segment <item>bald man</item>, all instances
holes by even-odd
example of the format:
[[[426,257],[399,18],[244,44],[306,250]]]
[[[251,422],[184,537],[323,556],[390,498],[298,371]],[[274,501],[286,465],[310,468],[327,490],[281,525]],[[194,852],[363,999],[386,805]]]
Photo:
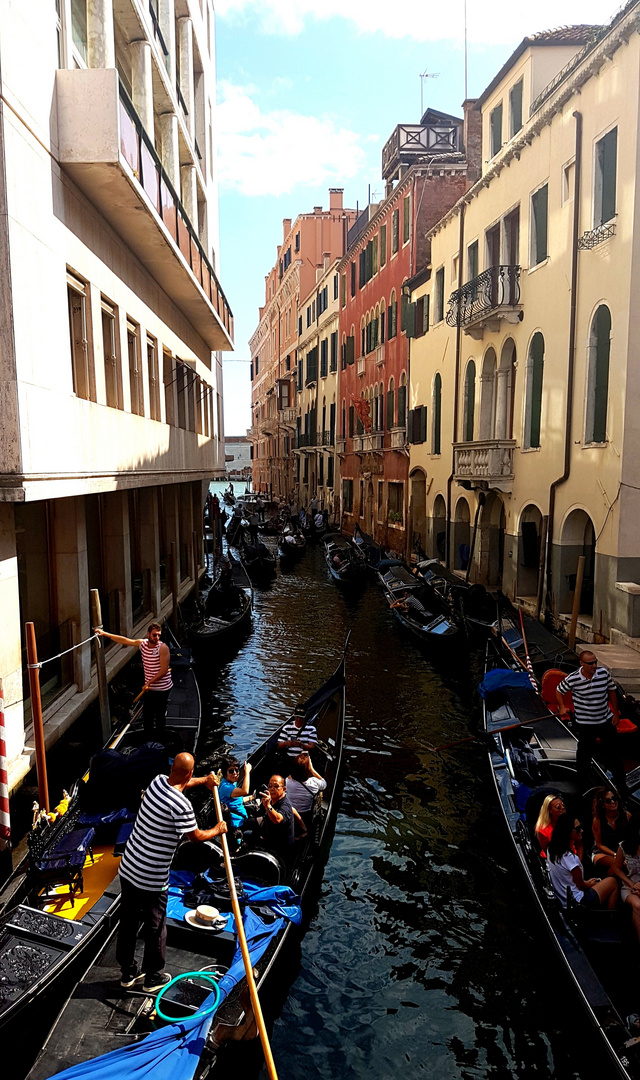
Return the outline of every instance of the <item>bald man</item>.
[[[583,650],[579,655],[580,667],[568,675],[558,684],[556,692],[560,715],[565,718],[570,713],[565,703],[564,695],[570,692],[573,700],[573,708],[578,745],[576,758],[578,778],[583,790],[593,782],[590,773],[591,758],[600,754],[607,758],[619,795],[626,791],[625,770],[615,730],[620,718],[617,693],[615,684],[607,668],[599,665],[596,655],[591,650]]]
[[[207,841],[227,831],[225,822],[204,831],[198,828],[193,808],[183,792],[205,783],[212,791],[217,782],[213,774],[197,778],[193,776],[194,760],[189,753],[181,753],[176,756],[169,776],[162,774],[155,777],[146,790],[120,864],[121,910],[116,952],[116,959],[122,970],[121,986],[127,990],[143,979],[143,991],[152,993],[166,984],[171,977],[164,971],[166,944],[166,910],[170,866],[180,839],[185,835],[193,842]],[[145,945],[141,971],[136,963],[135,954],[137,932],[142,921]]]

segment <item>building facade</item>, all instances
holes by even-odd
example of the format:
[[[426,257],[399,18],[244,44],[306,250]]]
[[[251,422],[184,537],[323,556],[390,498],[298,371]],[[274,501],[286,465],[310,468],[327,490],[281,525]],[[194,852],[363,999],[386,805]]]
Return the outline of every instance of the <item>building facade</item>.
[[[572,609],[579,555],[586,559],[580,599],[580,636],[585,640],[609,637],[613,629],[640,636],[639,452],[636,276],[639,264],[638,201],[640,5],[632,2],[606,27],[571,27],[525,39],[476,103],[482,122],[484,175],[431,231],[431,275],[413,290],[413,312],[420,336],[412,342],[410,392],[414,441],[410,448],[411,516],[424,548],[473,580],[500,587],[536,612],[547,611],[561,624]],[[422,326],[419,315],[429,305],[430,324]]]
[[[297,427],[296,382],[298,363],[298,339],[302,332],[301,297],[307,297],[315,286],[318,272],[323,273],[326,259],[332,262],[345,251],[347,231],[355,218],[355,211],[343,208],[343,189],[329,189],[329,209],[325,211],[319,206],[309,213],[299,215],[293,224],[289,218],[283,221],[283,242],[278,247],[276,263],[265,279],[265,303],[260,309],[258,326],[251,339],[252,426],[249,432],[253,447],[253,489],[270,492],[276,497],[290,495],[296,484],[294,445]]]
[[[429,261],[428,230],[457,202],[479,173],[479,124],[471,102],[466,102],[464,120],[428,109],[418,125],[398,125],[383,150],[382,165],[387,197],[378,205],[368,205],[348,234],[348,249],[338,267],[340,278],[340,363],[338,428],[343,526],[351,533],[356,524],[396,552],[404,554],[411,542],[407,490],[409,456],[407,437],[410,330],[404,317],[408,302],[406,282]]]
[[[251,441],[247,436],[226,436],[225,441],[225,468],[226,478],[235,481],[250,481],[252,476]]]
[[[191,588],[202,564],[201,514],[209,479],[224,475],[221,352],[232,348],[233,318],[217,278],[217,187],[213,139],[215,96],[213,8],[209,2],[141,4],[136,0],[62,0],[47,18],[34,19],[34,4],[3,5],[0,15],[0,203],[0,257],[2,264],[0,354],[3,419],[0,447],[0,585],[4,630],[0,646],[11,787],[18,783],[30,768],[30,704],[24,652],[24,623],[34,621],[40,660],[46,660],[90,637],[90,589],[99,589],[105,628],[135,637]],[[41,672],[46,740],[50,744],[98,695],[90,645],[44,664]],[[109,677],[125,663],[132,651],[111,644],[106,655]]]

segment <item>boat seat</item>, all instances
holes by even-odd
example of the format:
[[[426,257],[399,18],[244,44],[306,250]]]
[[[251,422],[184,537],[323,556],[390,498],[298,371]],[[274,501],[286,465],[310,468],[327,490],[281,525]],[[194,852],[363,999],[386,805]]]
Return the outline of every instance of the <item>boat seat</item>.
[[[559,714],[559,708],[556,693],[557,686],[565,678],[567,673],[558,669],[551,669],[546,671],[542,677],[541,690],[541,698],[553,714]],[[572,696],[570,692],[562,696],[565,706],[571,710],[573,709]]]
[[[31,862],[39,885],[68,884],[71,900],[76,891],[82,892],[84,887],[82,871],[88,854],[93,862],[93,852],[91,846],[95,833],[94,827],[72,827],[78,823],[70,819],[68,830],[61,827],[57,830],[55,822],[53,826],[45,819],[41,819],[27,836]]]
[[[262,850],[254,849],[234,858],[234,874],[238,873],[241,877],[261,885],[269,886],[282,884],[285,876],[285,869],[284,865],[277,856],[270,852]]]

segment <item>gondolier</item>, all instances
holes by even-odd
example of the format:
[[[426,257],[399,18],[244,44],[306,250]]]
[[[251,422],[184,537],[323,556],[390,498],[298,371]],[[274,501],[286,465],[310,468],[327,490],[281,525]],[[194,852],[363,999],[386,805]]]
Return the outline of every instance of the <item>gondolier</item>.
[[[170,651],[168,646],[160,640],[162,628],[159,623],[153,622],[148,626],[147,637],[142,639],[132,639],[97,629],[93,631],[99,636],[105,636],[117,643],[140,649],[145,677],[145,684],[143,688],[143,722],[145,735],[161,734],[165,731],[168,697],[173,684],[170,671]]]
[[[620,719],[615,684],[607,667],[599,666],[595,653],[585,650],[579,654],[580,668],[566,676],[557,686],[556,693],[561,717],[566,717],[570,714],[563,695],[572,694],[576,734],[578,739],[576,759],[579,782],[588,786],[590,763],[596,747],[596,739],[600,744],[600,749],[609,760],[613,778],[620,792],[626,791],[626,780],[615,729]]]

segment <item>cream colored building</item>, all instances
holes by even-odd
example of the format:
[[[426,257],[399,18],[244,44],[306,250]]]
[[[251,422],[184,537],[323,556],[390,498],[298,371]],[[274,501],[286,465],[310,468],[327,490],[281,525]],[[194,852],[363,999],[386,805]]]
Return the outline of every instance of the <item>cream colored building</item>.
[[[62,0],[49,4],[27,1],[0,5],[0,255],[2,280],[0,326],[0,599],[3,621],[0,649],[11,787],[20,781],[30,766],[30,706],[22,627],[33,620],[42,660],[90,636],[89,589],[100,589],[105,627],[126,634],[140,635],[152,616],[165,615],[172,607],[170,555],[174,544],[179,594],[186,595],[201,564],[201,512],[209,478],[224,475],[221,352],[232,348],[232,316],[215,273],[218,253],[213,9],[210,0]],[[47,743],[52,742],[98,693],[89,645],[41,668]],[[110,676],[128,659],[131,651],[112,645],[106,654]]]
[[[336,452],[336,427],[338,402],[339,354],[339,288],[338,259],[332,261],[325,255],[324,268],[317,268],[317,283],[300,304],[302,331],[298,343],[297,391],[296,400],[296,429],[294,441],[295,474],[300,504],[305,507],[316,494],[322,507],[333,513],[335,496],[339,494],[339,459]]]
[[[534,610],[550,611],[560,621],[571,609],[579,554],[586,557],[580,608],[580,637],[610,636],[612,628],[640,636],[640,450],[637,276],[640,272],[640,114],[640,4],[628,4],[607,27],[570,27],[525,39],[476,103],[483,116],[483,176],[431,232],[431,277],[412,292],[419,335],[410,342],[411,504],[413,527],[427,553],[443,557],[472,580],[499,586]]]

